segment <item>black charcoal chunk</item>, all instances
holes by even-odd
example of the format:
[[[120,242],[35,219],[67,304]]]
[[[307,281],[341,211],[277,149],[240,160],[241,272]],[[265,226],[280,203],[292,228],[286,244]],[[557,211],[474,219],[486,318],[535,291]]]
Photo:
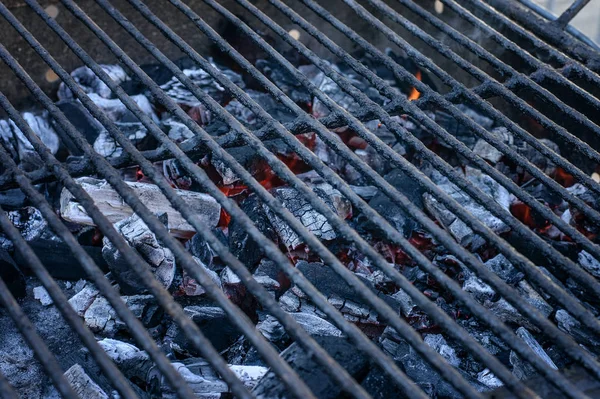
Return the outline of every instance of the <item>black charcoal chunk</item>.
[[[26,284],[24,275],[6,250],[0,248],[0,276],[2,280],[8,287],[12,295],[16,298],[23,298],[26,294]]]
[[[130,246],[135,249],[150,266],[154,275],[165,288],[169,288],[175,275],[175,259],[171,251],[160,243],[154,234],[137,214],[135,214],[115,224],[115,228],[120,232]],[[138,275],[124,258],[123,256],[108,238],[104,238],[102,253],[114,277],[118,282],[123,293],[130,295],[147,292],[147,288]],[[162,214],[163,222],[167,225],[166,214]]]
[[[277,101],[270,94],[247,89],[246,94],[253,100],[274,119],[282,123],[292,122],[296,116],[286,107]],[[234,99],[225,106],[225,109],[235,117],[235,118],[246,126],[256,128],[264,127],[264,121],[258,118],[251,110],[247,108],[236,99]]]
[[[477,140],[477,136],[465,125],[458,121],[450,115],[443,111],[437,110],[435,113],[435,121],[447,131],[470,148],[474,146]],[[486,130],[490,130],[494,124],[493,120],[488,117],[481,114],[475,110],[463,104],[455,105],[463,114],[471,119]]]
[[[529,347],[532,351],[553,369],[557,370],[557,367],[539,343],[526,328],[521,327],[515,332]],[[510,352],[510,362],[513,367],[512,373],[521,380],[529,378],[537,374],[537,371],[528,363],[524,361],[513,351]]]
[[[263,251],[259,245],[255,242],[241,225],[233,218],[229,226],[229,247],[233,254],[252,272],[255,270],[258,263],[263,257]],[[265,213],[261,202],[255,195],[251,195],[240,204],[241,210],[245,212],[253,222],[258,229],[269,239],[274,240],[277,235]]]
[[[313,360],[311,355],[307,353],[295,343],[281,353],[281,357],[298,373],[301,379],[305,381],[315,396],[321,399],[337,398],[341,391],[339,385]],[[367,371],[368,361],[366,357],[344,338],[327,336],[323,337],[313,337],[321,347],[355,378]],[[291,397],[287,388],[273,372],[269,371],[258,383],[252,392],[259,398],[274,398],[281,399]]]
[[[12,224],[17,228],[25,241],[29,242],[33,241],[42,235],[47,230],[47,222],[42,216],[39,210],[33,207],[26,207],[16,210],[7,212],[7,215]],[[2,234],[0,234],[0,248],[7,250],[13,250],[13,245],[12,241]]]
[[[57,107],[62,111],[72,125],[86,138],[87,142],[93,145],[97,138],[104,129],[102,125],[87,111],[79,101],[62,101],[57,103]],[[70,143],[65,143],[71,155],[82,155],[81,151],[74,143],[68,142]],[[52,122],[55,129],[59,130],[61,127],[53,120]],[[65,137],[66,135],[61,136]]]
[[[198,306],[185,306],[184,312],[202,331],[205,336],[218,351],[225,350],[230,346],[242,335],[229,319],[225,312],[219,307],[210,305]],[[174,323],[167,331],[166,339],[175,350],[181,353],[186,353],[196,357],[202,355],[190,341],[178,325]]]
[[[600,261],[599,261],[585,250],[582,250],[578,255],[578,261],[580,265],[594,277],[600,278]]]
[[[336,238],[337,236],[333,228],[325,217],[314,209],[311,204],[300,195],[295,189],[287,187],[276,188],[271,191],[274,197],[281,201],[284,207],[288,209],[309,231],[322,240],[328,241]],[[273,212],[271,208],[264,204],[264,210],[269,220],[278,234],[281,240],[288,248],[294,249],[304,242],[289,225]],[[346,200],[335,190],[329,186],[329,189],[325,185],[312,187],[314,192],[331,210],[338,213],[341,217],[345,218],[347,214]]]
[[[418,224],[403,210],[390,199],[383,192],[379,191],[369,202],[369,205],[376,211],[394,227],[406,237],[409,237]],[[401,169],[395,169],[383,178],[418,207],[423,209],[423,201],[422,199],[424,191],[422,186],[416,181],[408,176]],[[371,223],[369,227],[377,231],[375,226]]]
[[[556,165],[545,156],[532,147],[528,143],[523,143],[519,150],[520,154],[547,174],[552,174],[556,168]],[[555,152],[560,156],[560,150],[557,144],[552,141],[548,139],[543,138],[537,140],[546,146],[551,150]]]
[[[555,313],[555,319],[558,325],[559,329],[572,336],[575,340],[583,345],[596,354],[600,354],[600,340],[597,335],[592,333],[565,310],[561,309]]]
[[[286,69],[282,68],[277,64],[268,60],[260,59],[256,61],[256,67],[266,76],[272,81],[295,102],[299,104],[306,105],[311,102],[312,97],[306,88],[295,79]]]
[[[495,147],[493,145],[482,139],[478,139],[473,149],[474,153],[484,159],[494,164],[495,164],[502,158],[503,154]],[[498,127],[489,132],[505,144],[512,146],[514,143],[514,139],[511,133],[504,127]]]

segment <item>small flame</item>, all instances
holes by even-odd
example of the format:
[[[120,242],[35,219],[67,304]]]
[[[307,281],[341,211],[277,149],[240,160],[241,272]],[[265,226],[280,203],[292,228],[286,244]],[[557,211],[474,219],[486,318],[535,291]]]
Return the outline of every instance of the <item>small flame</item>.
[[[408,96],[408,100],[411,101],[417,100],[420,97],[421,93],[414,87],[412,87],[410,92]],[[415,74],[415,76],[420,82],[422,78],[421,71],[419,70],[417,70]]]

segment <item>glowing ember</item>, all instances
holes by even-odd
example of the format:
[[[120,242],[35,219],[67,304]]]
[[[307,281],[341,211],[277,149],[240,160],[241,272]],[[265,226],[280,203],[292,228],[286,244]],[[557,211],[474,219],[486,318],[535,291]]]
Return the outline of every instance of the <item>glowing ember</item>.
[[[408,100],[411,101],[417,100],[420,97],[421,93],[414,87],[412,87],[410,92],[408,96]],[[415,76],[420,82],[422,78],[421,71],[419,70],[417,70],[415,74]]]

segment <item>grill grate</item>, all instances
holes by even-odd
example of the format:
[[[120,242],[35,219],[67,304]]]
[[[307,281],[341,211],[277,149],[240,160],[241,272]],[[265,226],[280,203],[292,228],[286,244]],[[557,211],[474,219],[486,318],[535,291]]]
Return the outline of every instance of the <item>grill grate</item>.
[[[485,100],[497,96],[559,137],[585,162],[600,163],[600,154],[587,143],[517,95],[522,89],[555,106],[561,116],[594,135],[600,134],[600,128],[584,113],[564,102],[543,86],[549,81],[579,97],[591,111],[600,109],[600,100],[571,81],[573,75],[591,84],[600,83],[596,66],[597,54],[570,38],[577,46],[555,49],[480,0],[464,0],[465,6],[446,0],[441,1],[464,20],[524,62],[534,72],[523,74],[411,0],[397,2],[494,67],[503,79],[495,79],[380,0],[365,0],[371,8],[390,19],[481,82],[476,88],[467,88],[355,0],[343,0],[357,15],[452,89],[445,95],[437,93],[313,0],[301,2],[392,72],[396,78],[416,88],[423,96],[413,103],[395,93],[392,87],[286,4],[273,0],[269,3],[393,101],[380,107],[346,78],[247,0],[235,0],[248,12],[328,76],[362,107],[354,116],[326,95],[254,30],[215,0],[203,1],[239,29],[330,110],[330,115],[318,120],[310,116],[260,72],[182,0],[169,2],[225,53],[296,116],[294,121],[283,126],[171,29],[140,0],[128,0],[129,4],[266,125],[255,132],[246,128],[193,82],[107,0],[95,2],[165,67],[215,115],[231,128],[231,133],[214,138],[197,124],[72,0],[60,0],[151,92],[157,101],[196,135],[180,148],[35,0],[24,1],[64,42],[67,47],[104,82],[162,146],[157,150],[139,151],[3,3],[0,14],[17,31],[123,148],[127,156],[110,162],[96,152],[4,46],[0,45],[0,57],[61,127],[61,139],[75,143],[85,156],[81,164],[61,164],[48,150],[2,92],[0,104],[45,162],[46,169],[28,173],[21,170],[2,147],[0,158],[8,173],[0,179],[0,188],[19,187],[68,246],[98,288],[180,397],[193,398],[194,394],[89,255],[83,249],[33,184],[54,179],[60,181],[83,206],[105,236],[115,245],[161,305],[238,398],[254,398],[218,352],[149,271],[142,258],[125,241],[73,177],[96,173],[104,178],[174,254],[178,263],[201,285],[241,331],[295,397],[314,397],[307,385],[258,331],[251,320],[233,304],[167,229],[123,181],[116,169],[136,164],[240,279],[268,312],[280,321],[292,338],[316,360],[350,397],[369,398],[368,393],[281,307],[219,239],[208,230],[151,163],[176,157],[190,176],[221,205],[279,267],[354,344],[391,377],[408,398],[423,398],[427,395],[355,325],[349,322],[258,228],[236,203],[223,194],[191,157],[209,153],[223,161],[276,214],[390,326],[465,397],[483,397],[440,354],[423,342],[419,333],[357,278],[341,261],[239,163],[224,150],[243,143],[257,152],[278,176],[310,203],[346,241],[350,242],[399,287],[452,338],[497,376],[516,397],[530,398],[538,396],[454,320],[413,285],[267,148],[263,140],[278,138],[374,223],[389,242],[398,246],[523,359],[527,359],[538,372],[568,398],[587,397],[567,377],[539,358],[521,338],[437,267],[351,189],[349,185],[294,136],[311,131],[422,226],[434,238],[594,377],[600,380],[600,364],[570,336],[563,332],[443,229],[347,147],[329,128],[349,126],[390,163],[405,173],[516,266],[535,287],[549,295],[592,332],[600,335],[600,321],[576,297],[547,277],[534,263],[477,219],[415,167],[366,128],[361,120],[379,119],[389,130],[548,260],[555,271],[567,274],[584,289],[578,295],[600,295],[600,283],[579,265],[565,256],[462,176],[397,122],[391,115],[406,114],[544,218],[600,261],[600,247],[434,122],[424,110],[428,105],[442,109],[506,156],[591,221],[600,225],[600,214],[506,144],[465,115],[454,103],[460,100],[476,106],[598,196],[600,185],[572,161],[558,154]],[[123,398],[136,398],[136,394],[68,303],[65,295],[4,213],[0,211],[0,226],[52,297],[55,304]],[[76,398],[55,359],[0,279],[0,299],[64,398]],[[488,19],[519,35],[560,67],[555,69],[485,23]],[[563,28],[586,1],[580,1],[556,21]],[[554,46],[548,35],[530,27],[535,16],[514,18]],[[0,391],[7,397],[15,397],[4,376],[0,376]],[[489,2],[512,19],[512,9],[498,0]]]

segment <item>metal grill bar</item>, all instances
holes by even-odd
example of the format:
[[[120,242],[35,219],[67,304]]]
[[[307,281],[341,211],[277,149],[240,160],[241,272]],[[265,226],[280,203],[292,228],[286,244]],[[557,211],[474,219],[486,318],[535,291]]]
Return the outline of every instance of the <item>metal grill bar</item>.
[[[456,243],[451,240],[445,239],[449,237],[444,235],[445,232],[441,232],[440,236],[435,235],[435,233],[436,229],[440,230],[436,227],[438,226],[432,226],[434,227],[428,227],[427,230],[432,233],[434,234],[435,238],[440,240],[447,248],[453,248],[453,247]],[[470,259],[468,255],[467,254],[465,258],[465,254],[464,251],[459,250],[458,252],[455,252],[455,255],[464,262],[471,267],[477,268],[479,266],[473,266],[473,264],[477,264],[477,260],[473,259]],[[416,179],[421,179],[423,178],[421,173],[417,172],[412,174],[410,169],[402,169],[405,171],[412,177]],[[348,124],[354,129],[356,129],[359,134],[364,138],[366,137],[362,135],[363,131],[361,131],[361,126],[363,125],[358,125]],[[423,213],[419,210],[415,208],[406,208],[409,209],[409,214],[414,215],[418,215]],[[564,301],[573,301],[573,298],[569,296],[569,295],[565,293],[565,294],[561,296],[561,303],[564,303]],[[322,64],[318,58],[314,57],[312,57],[311,61],[316,64]],[[422,220],[415,217],[418,222],[426,226],[428,225],[426,224],[428,220],[426,217],[427,220]],[[282,38],[287,39],[287,36],[280,28],[278,34],[280,34]],[[541,277],[540,285],[541,284],[546,283],[548,282],[546,277]],[[376,147],[377,143],[376,142],[374,143],[367,138],[368,143],[374,145],[378,150],[381,148]],[[523,303],[513,303],[513,305],[517,307],[517,308],[522,307]],[[493,285],[495,283],[490,281],[484,280],[487,283],[493,286],[495,290],[497,287]],[[512,258],[514,254],[513,252],[509,251],[508,250],[507,256]],[[479,275],[480,278],[484,279],[483,276],[485,274],[485,270],[481,270],[482,275]],[[250,35],[254,33],[250,30],[245,30],[244,32]],[[453,212],[459,212],[463,209],[459,207],[457,208],[459,209],[453,209]],[[511,296],[506,294],[505,298],[510,301],[511,300]],[[239,20],[235,20],[235,21],[239,26],[243,26]],[[402,162],[403,158],[401,156],[400,159],[400,163],[398,166],[402,167]],[[534,269],[530,271],[533,273],[539,272],[538,270]],[[588,322],[594,323],[596,322],[592,319],[588,319]],[[327,65],[318,65],[322,68],[327,68]],[[304,53],[305,57],[311,55],[307,52]],[[288,43],[295,45],[293,41],[289,40]],[[263,42],[261,42],[260,45],[265,45],[265,47],[269,47]],[[279,61],[284,65],[286,60]],[[253,9],[254,12],[259,13],[260,13],[260,11]],[[432,191],[436,189],[435,185],[431,189]],[[501,293],[502,292],[502,288],[501,287],[497,289],[499,289]],[[574,301],[576,306],[578,306],[578,302]],[[228,17],[232,17],[230,14],[226,16]],[[554,289],[550,285],[550,290]],[[550,326],[546,326],[552,329],[550,322]],[[312,93],[314,94],[318,96],[318,93]],[[277,56],[276,52],[273,56]],[[465,222],[469,223],[471,220],[467,221]],[[366,135],[370,134],[367,131]],[[489,278],[493,279],[492,275]],[[214,3],[211,2],[212,7]],[[302,78],[296,77],[300,80]],[[350,84],[346,82],[344,82],[348,85]],[[545,327],[541,329],[544,331]],[[436,160],[434,159],[433,158],[432,162]],[[259,37],[258,40],[262,40]],[[385,119],[381,119],[384,121],[385,123]],[[428,223],[431,223],[430,219]],[[474,225],[470,225],[471,228]],[[481,230],[485,231],[485,228]],[[226,9],[224,12],[227,13]],[[478,270],[477,270],[476,273],[480,271]],[[323,101],[327,101],[326,99]],[[382,149],[382,151],[384,150],[386,149]],[[409,206],[411,205],[407,205],[405,206]],[[541,321],[542,323],[545,321]],[[586,312],[585,309],[584,312]],[[387,192],[386,195],[388,194]],[[449,204],[444,204],[447,205]]]
[[[18,399],[18,396],[15,390],[10,384],[5,375],[1,372],[0,373],[0,394],[2,398],[9,399]]]
[[[269,92],[274,92],[276,96],[290,108],[299,114],[303,113],[298,107],[286,97],[282,98],[283,94],[263,76],[257,72],[254,68],[221,39],[221,41],[210,28],[203,24],[197,15],[191,15],[191,10],[177,2],[178,7],[187,13],[187,15],[200,25],[203,32],[209,34],[223,49],[227,54],[233,58],[247,71],[256,79],[260,81]],[[176,35],[156,18],[149,10],[137,1],[132,1],[136,9],[141,12],[156,26],[176,44],[189,56],[197,62],[202,63],[197,54]],[[387,223],[375,214],[375,217],[367,212],[361,204],[351,198],[354,194],[349,190],[348,195],[344,190],[343,193],[347,195],[358,209],[364,212],[379,223],[387,226]],[[302,155],[302,151],[299,151],[302,157],[316,169],[319,170],[315,164],[310,162],[310,156]],[[460,296],[461,289],[452,292]],[[316,129],[322,134],[322,130],[316,125]],[[396,238],[394,241],[398,243],[401,239]],[[202,66],[206,68],[206,60]],[[326,179],[331,183],[336,184],[329,179]],[[114,10],[108,10],[113,14]],[[388,232],[394,230],[389,228]],[[511,343],[512,339],[506,341]],[[227,82],[220,82],[225,85]],[[425,268],[430,271],[430,267]],[[448,280],[446,276],[443,276]]]

